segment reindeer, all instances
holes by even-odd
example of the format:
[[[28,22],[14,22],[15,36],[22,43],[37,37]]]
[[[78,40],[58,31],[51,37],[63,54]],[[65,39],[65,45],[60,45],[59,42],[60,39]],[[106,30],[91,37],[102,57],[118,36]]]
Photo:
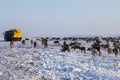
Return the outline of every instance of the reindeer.
[[[25,46],[26,44],[25,40],[22,40],[22,45]]]
[[[60,42],[57,40],[56,39],[53,43],[57,45],[60,45]]]
[[[110,44],[108,39],[106,46],[108,53],[109,56],[112,52],[113,54],[113,50],[111,46],[110,48]]]
[[[117,58],[119,54],[120,57],[120,47],[114,47],[113,52],[114,53]]]
[[[86,48],[85,47],[81,47],[77,45],[78,46],[74,45],[76,46],[72,46],[71,49],[75,49],[73,50],[78,49],[81,51],[81,54],[84,50],[84,54],[86,52]]]
[[[93,48],[92,51],[92,56],[94,57],[101,54],[99,52],[98,50]]]
[[[34,48],[37,47],[37,43],[38,42],[34,41]]]
[[[65,41],[64,40],[63,45],[61,51],[63,52],[68,51],[69,53],[70,50],[69,45],[65,43],[67,42]]]
[[[48,40],[44,38],[41,38],[42,42],[42,44],[46,49],[48,46]]]
[[[14,42],[12,41],[10,41],[10,48],[13,48],[14,46]]]
[[[101,54],[100,48],[101,49],[100,43],[101,43],[97,38],[96,42],[92,45],[93,50],[97,51],[96,50],[99,52],[99,57]]]
[[[110,47],[108,47],[107,51],[108,49],[108,54],[109,56],[112,52],[113,54],[113,49]]]
[[[31,45],[33,44],[33,40],[30,41]]]

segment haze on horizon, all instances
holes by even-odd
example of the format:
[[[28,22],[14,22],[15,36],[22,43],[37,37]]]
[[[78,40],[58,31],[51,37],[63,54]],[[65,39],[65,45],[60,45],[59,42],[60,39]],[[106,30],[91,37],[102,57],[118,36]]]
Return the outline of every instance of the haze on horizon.
[[[119,35],[120,33],[119,28],[120,30],[120,0],[1,0],[0,3],[0,32],[1,34],[5,32],[4,31],[15,28],[18,28],[22,30],[24,36],[31,36],[29,37],[38,36],[57,36],[76,35]]]

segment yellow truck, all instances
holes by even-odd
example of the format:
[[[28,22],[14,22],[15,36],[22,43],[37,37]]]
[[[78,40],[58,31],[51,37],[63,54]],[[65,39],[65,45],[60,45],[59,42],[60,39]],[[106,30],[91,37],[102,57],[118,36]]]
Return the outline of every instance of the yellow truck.
[[[20,41],[22,38],[22,31],[19,29],[11,29],[7,31],[5,31],[4,38],[5,41]]]

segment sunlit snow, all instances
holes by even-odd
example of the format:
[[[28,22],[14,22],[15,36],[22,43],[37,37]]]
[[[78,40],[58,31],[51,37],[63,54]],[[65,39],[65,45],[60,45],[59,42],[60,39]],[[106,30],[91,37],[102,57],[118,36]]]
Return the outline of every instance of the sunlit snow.
[[[52,45],[52,42],[49,42],[48,48],[43,48],[40,42],[38,42],[37,48],[33,48],[28,42],[26,46],[22,47],[21,42],[15,42],[15,46],[14,48],[10,48],[9,46],[9,42],[2,42],[1,40],[0,45],[0,80],[120,80],[120,57],[116,57],[112,54],[108,56],[107,51],[102,51],[102,56],[100,57],[92,58],[91,52],[88,51],[84,54],[77,50],[76,51],[64,52],[60,52],[61,46],[58,46]],[[85,44],[85,42],[83,42],[83,45],[87,46],[86,47],[90,46],[90,42],[89,44]]]

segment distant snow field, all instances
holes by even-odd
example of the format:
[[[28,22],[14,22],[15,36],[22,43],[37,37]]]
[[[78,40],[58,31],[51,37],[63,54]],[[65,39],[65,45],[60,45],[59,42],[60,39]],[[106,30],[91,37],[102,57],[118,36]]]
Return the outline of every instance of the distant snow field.
[[[49,48],[45,48],[40,44],[42,43],[38,42],[37,48],[33,48],[28,42],[26,46],[22,47],[21,42],[15,42],[15,46],[14,48],[10,48],[9,46],[9,42],[2,42],[1,40],[0,45],[0,80],[120,80],[120,57],[116,57],[112,54],[108,56],[108,54],[106,50],[102,51],[102,55],[100,57],[92,58],[91,52],[89,51],[88,51],[84,54],[77,50],[75,51],[73,50],[69,52],[61,52],[61,46],[57,46],[57,45],[52,46],[52,42],[49,42],[48,47]],[[91,44],[82,43],[87,47]]]

